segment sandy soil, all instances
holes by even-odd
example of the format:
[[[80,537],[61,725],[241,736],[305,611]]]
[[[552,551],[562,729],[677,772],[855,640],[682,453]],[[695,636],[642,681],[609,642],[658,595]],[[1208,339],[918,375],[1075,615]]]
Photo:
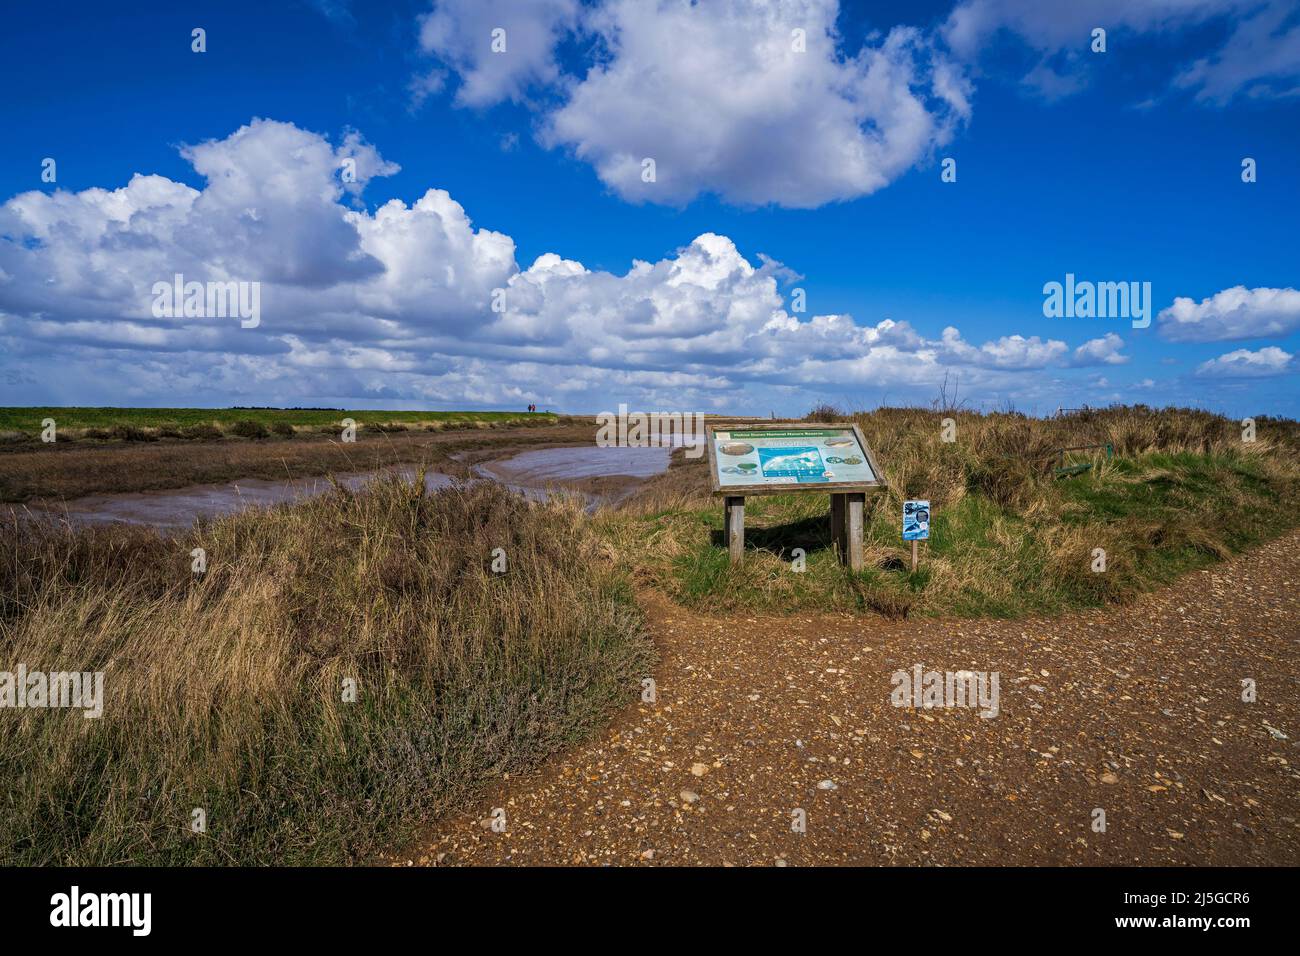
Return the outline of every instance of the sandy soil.
[[[1300,715],[1298,709],[1300,602],[1291,583],[1300,578],[1300,533],[1294,533],[1129,605],[1055,620],[889,622],[843,615],[702,617],[650,594],[645,602],[662,661],[655,673],[658,701],[628,707],[601,739],[560,756],[529,776],[502,780],[466,811],[440,820],[425,843],[392,862],[439,865],[546,864],[794,865],[841,864],[1286,864],[1300,863]],[[891,674],[919,663],[927,669],[1000,672],[1000,714],[988,720],[969,709],[905,709],[890,705]],[[1256,682],[1258,701],[1242,702],[1242,680]],[[489,827],[494,807],[505,810],[505,832]],[[806,832],[793,831],[794,810],[805,811]],[[1106,832],[1092,829],[1097,808],[1106,811]]]

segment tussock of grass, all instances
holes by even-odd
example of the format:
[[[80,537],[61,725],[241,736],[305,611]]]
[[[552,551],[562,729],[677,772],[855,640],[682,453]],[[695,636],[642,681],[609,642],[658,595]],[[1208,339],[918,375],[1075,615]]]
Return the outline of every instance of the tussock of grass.
[[[265,424],[254,419],[245,418],[237,420],[229,425],[226,430],[228,434],[247,439],[263,439],[270,436],[270,431]]]
[[[328,864],[344,862],[410,835],[413,825],[448,807],[488,776],[523,768],[592,729],[611,706],[634,695],[650,656],[626,581],[602,552],[575,504],[536,505],[488,484],[424,495],[421,484],[389,479],[357,495],[340,491],[285,508],[232,515],[170,542],[138,528],[79,529],[6,517],[2,533],[12,543],[0,566],[0,670],[105,670],[106,703],[100,720],[67,710],[8,710],[0,721],[0,758],[4,766],[2,864]],[[193,547],[207,550],[208,574],[195,580],[189,569]],[[191,810],[205,808],[209,832],[190,833]],[[491,573],[492,549],[505,548],[508,573]],[[359,702],[342,702],[343,679],[357,680]]]
[[[709,494],[706,464],[675,455],[674,466],[622,510],[600,516],[603,531],[645,579],[686,604],[717,610],[835,608],[904,617],[910,614],[988,616],[1052,613],[1119,602],[1297,525],[1292,503],[1300,490],[1300,426],[1289,420],[1257,419],[1257,442],[1243,443],[1239,423],[1196,410],[1112,408],[1044,421],[1019,415],[891,409],[854,415],[885,470],[889,491],[870,499],[864,538],[866,569],[857,575],[846,572],[831,550],[828,495],[806,494],[749,498],[746,503],[747,556],[741,568],[730,568],[721,540],[722,502]],[[922,546],[920,571],[910,574],[910,546],[899,539],[903,499],[929,498],[933,508],[931,540]],[[1078,477],[1058,479],[1053,474],[1058,448],[1112,442],[1117,458],[1089,452],[1067,454],[1067,462],[1090,461],[1093,467]],[[956,420],[956,443],[941,442],[941,421],[948,416]],[[1106,549],[1106,572],[1092,572],[1093,548]],[[797,547],[806,553],[806,572],[794,573],[791,562]]]

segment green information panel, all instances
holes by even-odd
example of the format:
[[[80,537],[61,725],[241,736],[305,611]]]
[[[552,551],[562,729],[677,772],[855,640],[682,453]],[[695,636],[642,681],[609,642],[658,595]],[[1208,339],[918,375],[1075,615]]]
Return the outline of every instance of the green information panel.
[[[778,492],[800,489],[830,491],[850,486],[872,487],[882,484],[878,470],[859,430],[851,424],[821,427],[807,426],[719,427],[710,430],[709,450],[715,491],[753,494],[768,490]]]

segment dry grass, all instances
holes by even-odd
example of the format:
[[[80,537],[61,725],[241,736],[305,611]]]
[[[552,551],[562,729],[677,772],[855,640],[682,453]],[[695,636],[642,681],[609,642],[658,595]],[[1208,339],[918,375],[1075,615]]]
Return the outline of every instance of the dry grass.
[[[1,533],[11,543],[0,567],[0,669],[105,671],[107,703],[99,720],[68,710],[7,710],[0,721],[0,760],[4,767],[0,861],[5,864],[340,863],[409,835],[413,826],[451,805],[487,777],[525,767],[597,726],[607,709],[634,694],[650,661],[638,613],[627,586],[573,504],[533,505],[489,483],[425,496],[421,484],[390,479],[358,495],[339,491],[289,507],[240,513],[169,541],[137,528],[69,528],[7,517]],[[205,548],[209,571],[192,576],[190,550]],[[190,832],[191,810],[206,810],[208,832]],[[507,552],[507,574],[489,569],[493,548]],[[345,677],[357,681],[359,701],[342,702]]]
[[[689,604],[725,609],[831,607],[904,616],[910,613],[1001,616],[1062,610],[1121,601],[1297,524],[1289,504],[1300,491],[1300,425],[1290,420],[1258,419],[1256,443],[1244,443],[1238,423],[1197,410],[1114,408],[1043,421],[1014,414],[943,413],[916,409],[886,409],[854,415],[885,471],[890,490],[876,497],[865,531],[867,570],[858,576],[843,571],[830,550],[828,500],[823,494],[753,497],[746,504],[748,550],[743,568],[731,569],[721,546],[721,502],[709,494],[706,465],[681,458],[626,508],[599,518],[603,531],[644,579]],[[910,547],[900,540],[901,506],[904,498],[930,498],[934,520],[919,572],[910,574]],[[1067,461],[1092,461],[1091,472],[1059,480],[1053,473],[1058,448],[1110,442],[1117,458],[1106,462],[1103,452],[1074,453]],[[1092,551],[1099,546],[1107,551],[1107,571],[1092,572]],[[941,441],[941,422],[949,416],[956,421],[956,442]],[[795,547],[807,552],[807,571],[791,571]]]

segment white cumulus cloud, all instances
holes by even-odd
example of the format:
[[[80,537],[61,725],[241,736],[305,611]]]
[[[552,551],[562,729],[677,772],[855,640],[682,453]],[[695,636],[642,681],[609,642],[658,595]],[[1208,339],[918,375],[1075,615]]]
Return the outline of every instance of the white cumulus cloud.
[[[1020,335],[1005,336],[977,347],[963,341],[958,330],[950,326],[943,330],[940,345],[940,354],[954,362],[980,367],[1004,369],[1038,369],[1058,361],[1068,350],[1066,343],[1058,340],[1042,340],[1038,336],[1024,337]]]
[[[1040,0],[960,0],[940,30],[956,55],[973,61],[1001,33],[1012,34],[1037,55],[1037,61],[1023,79],[1050,99],[1071,94],[1084,87],[1084,65],[1132,47],[1128,37],[1143,35],[1142,44],[1161,34],[1182,33],[1214,23],[1225,24],[1226,31],[1207,34],[1203,43],[1214,44],[1171,76],[1171,86],[1193,91],[1198,99],[1223,105],[1241,93],[1251,97],[1294,96],[1300,83],[1300,22],[1296,21],[1294,0],[1071,0],[1067,3],[1051,3]],[[1108,54],[1091,53],[1092,30],[1099,27],[1107,31]]]
[[[1172,341],[1193,342],[1225,341],[1286,335],[1300,328],[1300,292],[1292,288],[1249,288],[1236,286],[1221,291],[1198,302],[1188,297],[1176,297],[1172,305],[1162,310],[1157,317],[1160,336]]]
[[[1125,343],[1121,336],[1113,332],[1101,337],[1087,341],[1074,350],[1072,364],[1079,366],[1096,365],[1116,365],[1128,363],[1129,358],[1119,352]]]
[[[510,19],[493,3],[444,2],[422,21],[421,45],[462,76],[457,101],[479,106],[518,96],[525,86],[550,84],[558,100],[542,114],[540,139],[592,165],[603,184],[628,201],[681,205],[706,192],[736,204],[809,208],[873,193],[932,155],[970,115],[970,83],[920,30],[898,26],[847,56],[836,29],[838,0],[724,0],[710,4],[679,0],[608,0],[587,10],[579,27],[568,4],[538,3],[517,27],[528,40],[518,56],[487,53],[490,24]],[[577,74],[561,76],[553,54],[559,33],[578,29],[595,50]]]
[[[1294,370],[1293,355],[1275,346],[1270,346],[1255,351],[1239,349],[1200,364],[1196,371],[1197,376],[1219,378],[1256,378],[1280,375]]]
[[[576,24],[579,6],[576,0],[437,0],[432,10],[419,18],[419,43],[422,50],[436,56],[458,73],[461,82],[455,100],[465,106],[485,107],[506,99],[521,100],[529,87],[553,83],[560,76],[553,49],[563,34]],[[441,88],[441,75],[434,73],[425,75],[413,88],[418,100]]]

